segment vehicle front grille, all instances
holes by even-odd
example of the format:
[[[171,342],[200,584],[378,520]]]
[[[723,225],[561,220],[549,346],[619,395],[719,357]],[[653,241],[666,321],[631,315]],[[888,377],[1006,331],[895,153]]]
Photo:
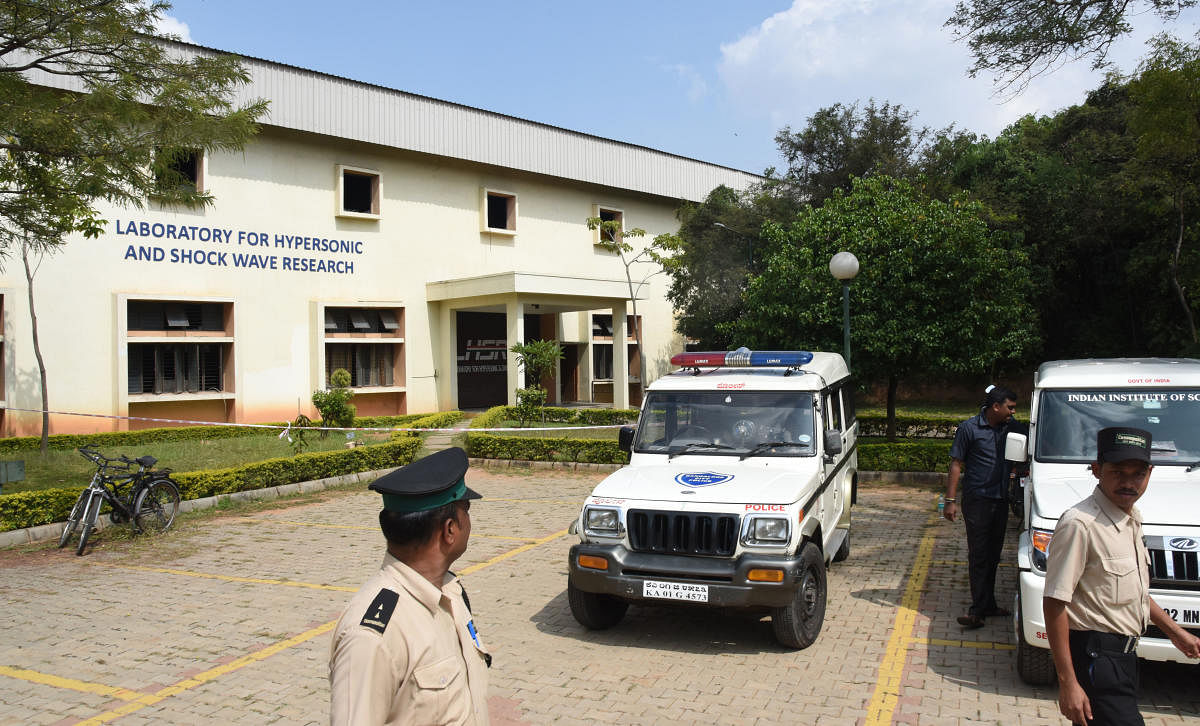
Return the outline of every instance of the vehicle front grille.
[[[739,516],[730,514],[643,510],[629,510],[627,524],[632,549],[637,552],[706,556],[730,556],[735,552],[739,526]]]
[[[1182,589],[1193,590],[1200,589],[1200,556],[1197,551],[1184,551],[1162,548],[1161,540],[1170,538],[1146,538],[1151,561],[1150,572],[1151,587],[1170,589]]]

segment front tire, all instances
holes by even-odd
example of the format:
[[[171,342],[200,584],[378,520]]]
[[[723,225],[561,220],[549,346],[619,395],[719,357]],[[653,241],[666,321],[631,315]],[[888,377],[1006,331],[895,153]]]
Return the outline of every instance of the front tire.
[[[164,533],[171,527],[179,509],[180,497],[178,487],[171,479],[156,479],[138,493],[133,506],[133,525],[139,533],[157,534]]]
[[[60,536],[58,546],[60,549],[66,546],[85,509],[91,493],[89,489],[85,489],[80,495],[70,512]]]
[[[613,596],[595,593],[586,592],[577,588],[569,580],[568,585],[568,600],[572,614],[579,623],[590,630],[602,630],[610,628],[619,623],[624,616],[628,608],[628,602]]]
[[[82,525],[80,532],[80,539],[76,551],[77,556],[81,556],[85,550],[87,542],[94,527],[98,519],[103,500],[99,495],[93,493],[89,498],[81,517]]]
[[[790,605],[772,609],[772,623],[776,639],[784,646],[799,649],[806,648],[814,643],[822,627],[827,595],[825,563],[820,551],[814,543],[808,542],[802,547],[800,559],[801,563],[800,585]]]
[[[1017,669],[1018,674],[1024,682],[1030,685],[1048,685],[1056,682],[1056,670],[1051,651],[1033,646],[1026,641],[1023,631],[1023,613],[1021,600],[1018,595],[1015,622]]]

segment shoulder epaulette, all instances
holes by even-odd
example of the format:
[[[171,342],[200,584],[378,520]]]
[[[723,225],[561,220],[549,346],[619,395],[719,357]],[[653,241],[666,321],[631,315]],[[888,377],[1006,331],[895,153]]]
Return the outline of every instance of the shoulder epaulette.
[[[361,626],[375,630],[381,634],[385,631],[398,601],[398,593],[385,588],[380,590],[366,611],[360,622]]]

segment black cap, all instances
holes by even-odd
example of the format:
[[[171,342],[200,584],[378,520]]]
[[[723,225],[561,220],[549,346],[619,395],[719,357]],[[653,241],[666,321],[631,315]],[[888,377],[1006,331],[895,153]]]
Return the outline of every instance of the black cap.
[[[1129,460],[1135,460],[1149,463],[1151,459],[1151,448],[1152,434],[1145,430],[1128,427],[1108,427],[1100,430],[1097,435],[1097,462],[1117,462]]]
[[[481,495],[466,486],[464,476],[470,464],[465,451],[457,446],[427,456],[381,477],[371,484],[368,488],[383,494],[384,509],[401,512],[416,512],[430,510],[455,501],[481,498]]]

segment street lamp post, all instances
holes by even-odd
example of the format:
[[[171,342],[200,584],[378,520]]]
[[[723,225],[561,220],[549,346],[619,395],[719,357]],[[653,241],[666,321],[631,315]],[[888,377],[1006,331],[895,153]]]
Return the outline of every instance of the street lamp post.
[[[855,255],[847,251],[842,251],[835,254],[830,260],[829,267],[832,276],[841,281],[843,293],[843,322],[844,344],[844,356],[848,369],[851,361],[850,350],[849,296],[849,288],[850,282],[857,274],[859,270],[859,263]]]
[[[744,239],[748,242],[748,250],[747,269],[752,271],[753,267],[753,237],[748,234],[730,227],[721,222],[713,222],[713,226],[726,230]]]

